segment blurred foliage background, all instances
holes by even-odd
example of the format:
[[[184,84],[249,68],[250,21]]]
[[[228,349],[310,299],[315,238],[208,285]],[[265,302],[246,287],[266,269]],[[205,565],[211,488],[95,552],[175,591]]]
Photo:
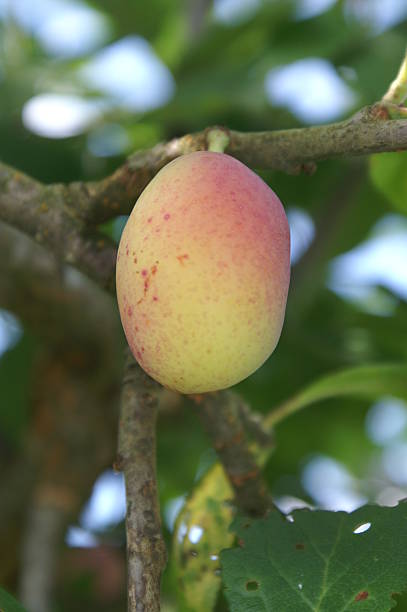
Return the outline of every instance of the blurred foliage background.
[[[132,152],[217,123],[242,131],[281,129],[334,121],[380,99],[397,72],[407,41],[407,6],[402,0],[148,0],[93,0],[0,0],[0,160],[47,183],[99,179],[112,171]],[[110,300],[100,295],[101,322],[94,336],[75,338],[76,322],[66,313],[87,282],[72,270],[58,270],[75,294],[62,309],[59,289],[45,293],[30,286],[31,256],[18,267],[5,265],[17,239],[3,242],[0,294],[0,583],[12,592],[18,592],[31,505],[44,480],[56,487],[63,472],[64,494],[79,492],[74,502],[65,504],[57,557],[55,610],[122,610],[125,602],[123,491],[121,477],[110,470],[115,456],[117,403],[123,336]],[[257,411],[264,413],[312,381],[341,367],[381,362],[407,361],[407,228],[406,155],[390,154],[370,159],[345,159],[321,163],[313,176],[290,176],[272,172],[261,173],[286,206],[292,232],[292,281],[284,330],[276,354],[237,389]],[[306,503],[326,508],[351,510],[368,501],[392,505],[407,494],[407,404],[388,395],[374,401],[343,398],[321,402],[288,419],[276,429],[276,449],[265,470],[274,497],[285,510]],[[165,533],[169,548],[175,517],[189,491],[214,458],[191,405],[167,398],[158,427],[158,475]],[[175,574],[168,571],[164,579],[164,609],[178,611]],[[106,225],[103,230],[118,240],[125,218]],[[84,384],[92,371],[92,384],[104,401],[103,411]],[[91,318],[95,288],[90,301],[79,302],[85,320]],[[81,444],[65,440],[68,431],[81,430]],[[29,469],[39,461],[43,467],[31,478]],[[61,429],[57,443],[52,432]]]

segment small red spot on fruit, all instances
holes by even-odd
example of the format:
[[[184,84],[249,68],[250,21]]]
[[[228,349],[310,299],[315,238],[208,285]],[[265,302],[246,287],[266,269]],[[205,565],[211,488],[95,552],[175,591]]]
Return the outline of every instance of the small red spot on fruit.
[[[148,223],[151,223],[152,221],[152,217],[148,218]]]
[[[167,213],[164,215],[164,220],[166,220],[166,221],[170,219],[170,215],[171,214]]]
[[[369,594],[368,593],[367,591],[362,591],[356,595],[355,600],[356,601],[362,601],[367,599]]]
[[[144,282],[144,294],[145,296],[147,292],[149,287],[149,281],[147,278]]]
[[[156,302],[158,301],[158,297],[157,296],[153,296],[153,301]]]
[[[183,254],[178,256],[177,257],[177,258],[180,264],[184,266],[185,260],[189,259],[189,255],[187,254]]]
[[[145,350],[145,348],[143,347],[141,347],[141,351],[144,352]]]
[[[137,261],[137,257],[134,257],[134,262],[136,265]]]
[[[129,306],[127,312],[128,316],[131,317],[133,313],[133,310],[131,306]]]
[[[129,254],[129,249],[127,245],[126,250],[126,256],[130,255]]]
[[[152,276],[153,275],[155,275],[157,271],[157,265],[154,265],[151,269]]]
[[[148,273],[147,269],[143,269],[141,273],[143,277],[146,277]]]
[[[139,331],[139,327],[137,326],[135,326],[135,332],[138,332]]]

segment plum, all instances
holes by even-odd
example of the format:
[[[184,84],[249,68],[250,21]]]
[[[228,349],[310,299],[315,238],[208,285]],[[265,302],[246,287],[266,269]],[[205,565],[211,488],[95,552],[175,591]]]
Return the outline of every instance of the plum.
[[[283,323],[290,276],[290,239],[288,222],[281,201],[262,179],[238,160],[222,153],[201,151],[179,157],[164,167],[147,186],[136,203],[123,232],[118,252],[116,277],[118,301],[122,323],[128,343],[138,363],[149,375],[166,387],[187,394],[196,394],[224,389],[238,383],[259,368],[273,351],[279,339]]]

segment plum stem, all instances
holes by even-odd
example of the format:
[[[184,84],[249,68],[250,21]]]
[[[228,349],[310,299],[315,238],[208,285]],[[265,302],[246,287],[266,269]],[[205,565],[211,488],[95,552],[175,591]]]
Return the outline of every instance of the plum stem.
[[[226,130],[222,128],[213,128],[208,131],[207,136],[207,141],[208,145],[207,150],[213,152],[223,153],[228,146],[230,141],[230,138]]]

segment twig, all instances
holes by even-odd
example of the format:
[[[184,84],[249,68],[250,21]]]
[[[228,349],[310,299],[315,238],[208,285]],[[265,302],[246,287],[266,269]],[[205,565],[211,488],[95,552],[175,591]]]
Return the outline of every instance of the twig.
[[[248,404],[239,399],[238,404],[239,413],[242,424],[249,435],[251,439],[259,450],[261,456],[264,449],[268,452],[274,447],[274,439],[273,432],[264,426],[263,419],[263,415],[252,410]]]
[[[166,563],[167,554],[161,530],[161,523],[157,489],[155,456],[156,452],[155,429],[160,386],[145,374],[137,364],[128,350],[124,375],[119,428],[119,451],[117,467],[123,469],[125,478],[127,505],[126,524],[128,568],[128,612],[156,612],[160,610],[160,585],[161,575]]]
[[[120,214],[129,214],[138,196],[160,168],[179,155],[207,148],[207,136],[211,128],[183,137],[135,154],[111,176],[99,182],[44,185],[0,162],[0,219],[19,229],[45,246],[61,260],[76,267],[109,291],[114,292],[114,276],[116,247],[110,240],[91,228]],[[303,170],[311,173],[317,161],[338,157],[366,155],[372,153],[407,149],[407,120],[388,120],[387,107],[379,105],[364,108],[348,120],[330,125],[270,132],[246,133],[227,131],[229,142],[226,152],[252,167],[297,173]]]
[[[227,131],[229,138],[229,144],[225,151],[253,168],[277,170],[297,174],[303,171],[312,172],[316,162],[337,157],[366,155],[374,153],[407,149],[407,122],[403,120],[389,120],[386,110],[382,114],[380,104],[364,108],[348,120],[332,124],[306,128],[263,132],[244,133],[235,131]],[[214,128],[207,128],[206,130],[185,136],[157,146],[150,150],[138,152],[111,176],[98,183],[87,184],[86,188],[89,194],[88,201],[72,196],[72,201],[79,215],[89,223],[100,223],[112,218],[119,214],[129,214],[141,192],[162,166],[180,155],[207,148],[207,136]],[[74,184],[68,189],[81,190],[78,184]]]
[[[230,391],[206,394],[197,398],[199,416],[212,442],[234,491],[237,506],[244,514],[257,517],[263,516],[273,507],[265,484],[261,475],[260,469],[250,451],[244,428],[241,421],[239,405],[240,399]]]

